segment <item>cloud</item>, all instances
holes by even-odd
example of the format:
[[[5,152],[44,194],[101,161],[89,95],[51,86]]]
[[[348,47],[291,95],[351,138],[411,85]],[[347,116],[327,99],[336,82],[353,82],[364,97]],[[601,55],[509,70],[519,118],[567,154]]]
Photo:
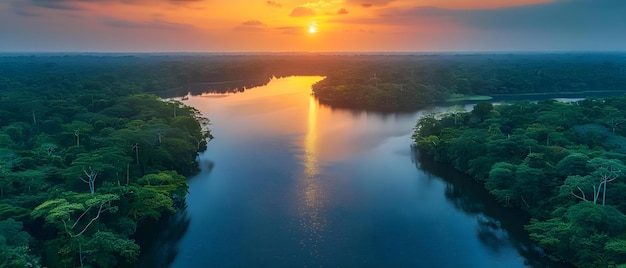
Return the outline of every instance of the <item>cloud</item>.
[[[258,20],[249,20],[247,21],[246,21],[234,28],[235,31],[244,32],[262,32],[266,31],[266,24]]]
[[[338,10],[337,14],[342,15],[348,14],[348,11],[344,8],[342,8]]]
[[[242,25],[249,26],[264,26],[265,24],[258,20],[248,20],[250,21],[246,21],[242,23]]]
[[[560,1],[530,5],[492,9],[446,9],[434,7],[417,7],[409,9],[389,9],[379,14],[387,21],[402,20],[401,23],[412,22],[419,22],[425,18],[444,18],[450,21],[473,28],[509,31],[535,31],[539,32],[552,31],[556,33],[580,31],[580,30],[594,28],[598,30],[613,28],[626,27],[626,22],[623,18],[623,14],[626,14],[626,1],[618,0],[601,0],[592,2],[583,0],[562,0]]]
[[[52,9],[65,10],[80,10],[81,8],[77,6],[76,7],[76,2],[80,2],[81,1],[63,0],[27,0],[22,2],[23,3],[22,7],[32,6],[37,7]]]
[[[29,9],[25,2],[15,1],[13,3],[12,1],[10,6],[13,13],[20,16],[32,17],[33,16],[40,16],[40,14]]]
[[[374,6],[385,6],[394,1],[396,0],[347,0],[346,3],[354,5],[359,5],[363,7],[368,8]]]
[[[239,25],[232,29],[238,32],[263,32],[268,31],[264,28],[260,27],[247,26],[243,25]]]
[[[405,33],[408,38],[412,34],[417,38],[425,38],[430,35],[429,40],[447,40],[446,44],[432,42],[437,49],[458,50],[486,49],[499,50],[612,50],[626,45],[626,35],[621,35],[626,27],[624,16],[626,12],[626,0],[598,0],[594,1],[578,0],[559,0],[551,2],[509,7],[477,9],[450,9],[428,6],[421,6],[409,8],[402,8],[389,6],[374,10],[374,16],[369,18],[346,16],[337,17],[328,22],[352,24],[367,28],[366,25],[382,25],[393,26]]]
[[[77,5],[75,1],[63,0],[52,0],[48,1],[42,0],[14,0],[9,3],[11,11],[15,14],[21,16],[33,17],[36,16],[42,16],[45,14],[41,11],[47,10],[64,11],[72,12],[73,11],[81,11],[84,9]]]
[[[553,31],[579,32],[586,30],[603,31],[609,28],[615,28],[619,27],[623,30],[626,25],[626,21],[623,16],[626,12],[626,1],[618,0],[606,0],[592,1],[571,0],[567,1],[561,1],[544,4],[501,9],[497,12],[486,10],[474,13],[465,11],[459,14],[463,20],[475,27],[487,29],[499,29],[520,30]],[[496,26],[491,24],[496,22]]]
[[[20,0],[13,3],[17,3],[16,7],[17,6],[23,9],[32,8],[40,8],[62,10],[84,10],[81,6],[83,4],[107,4],[111,3],[134,4],[139,4],[152,5],[156,2],[161,3],[168,3],[176,5],[184,5],[190,3],[208,1],[206,0]]]
[[[215,0],[0,0],[0,10],[2,10],[3,1],[8,1],[8,10],[14,14],[23,17],[39,17],[64,16],[72,16],[79,17],[87,12],[98,10],[100,6],[109,5],[128,5],[145,6],[159,4],[181,7],[191,7],[193,3],[210,2]]]
[[[290,14],[289,16],[294,17],[304,17],[315,16],[316,14],[312,9],[304,7],[296,7]]]
[[[144,29],[169,30],[189,30],[195,28],[194,26],[188,24],[174,23],[161,20],[156,20],[141,22],[127,20],[111,18],[105,18],[103,22],[105,25],[118,28],[130,29],[134,28],[135,29],[139,28]]]
[[[269,6],[279,8],[283,7],[281,6],[283,5],[279,3],[274,1],[266,1],[266,5]]]
[[[409,8],[396,8],[388,7],[376,10],[374,18],[337,18],[332,22],[358,24],[399,25],[412,26],[427,25],[436,21],[456,25],[463,28],[484,29],[507,31],[519,30],[543,32],[548,31],[555,31],[556,35],[564,31],[578,31],[582,29],[593,28],[600,30],[609,28],[614,29],[621,27],[626,27],[626,22],[623,18],[623,14],[626,14],[626,1],[620,0],[598,0],[594,2],[583,0],[560,0],[558,1],[538,4],[490,9],[451,9],[428,6],[420,6]]]
[[[281,32],[282,34],[289,35],[301,35],[303,32],[302,27],[288,26],[290,27],[282,27],[278,28]]]

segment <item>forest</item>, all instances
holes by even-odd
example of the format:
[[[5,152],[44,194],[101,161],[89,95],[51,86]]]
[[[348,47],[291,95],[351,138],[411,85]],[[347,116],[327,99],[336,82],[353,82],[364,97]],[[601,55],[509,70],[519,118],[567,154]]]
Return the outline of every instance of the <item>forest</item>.
[[[384,55],[280,54],[260,55],[174,54],[12,54],[0,56],[0,267],[115,267],[132,266],[143,251],[137,232],[185,207],[186,177],[198,171],[196,156],[211,138],[208,119],[175,99],[187,94],[234,93],[265,84],[273,78],[297,75],[321,75],[327,77],[313,86],[312,93],[323,105],[389,112],[415,110],[452,99],[463,99],[477,95],[492,97],[521,94],[600,92],[620,93],[626,90],[626,54],[392,54]],[[457,106],[443,115],[431,114],[418,122],[413,140],[421,152],[476,178],[505,206],[515,206],[527,211],[533,219],[527,228],[531,235],[549,254],[582,267],[626,264],[626,204],[619,196],[626,188],[624,180],[626,141],[626,97],[582,100],[574,103],[544,101],[537,103],[521,102],[505,105],[478,103],[470,113]]]
[[[534,240],[551,255],[580,267],[626,267],[626,202],[621,194],[626,190],[626,96],[601,99],[588,99],[567,103],[550,100],[536,103],[522,102],[495,105],[488,102],[477,103],[469,113],[455,107],[444,114],[431,114],[418,121],[414,136],[414,141],[420,152],[470,175],[483,185],[502,205],[518,207],[528,212],[532,218],[526,228]]]
[[[102,63],[67,66],[56,68],[53,63],[21,61],[22,65],[0,64],[0,179],[0,267],[131,267],[141,254],[140,243],[136,238],[137,232],[184,207],[184,199],[187,192],[186,177],[199,169],[195,159],[198,151],[203,151],[211,135],[208,129],[208,119],[202,117],[198,111],[177,101],[167,101],[152,95],[144,94],[134,82],[145,78],[134,80],[117,77],[102,77],[97,68]]]
[[[297,75],[320,75],[326,78],[313,86],[313,93],[321,103],[338,107],[385,111],[414,110],[451,99],[462,99],[477,95],[496,97],[505,95],[558,93],[565,94],[580,92],[626,92],[626,53],[561,54],[556,53],[506,54],[325,54],[309,53],[291,54],[287,53],[226,55],[214,54],[183,54],[56,54],[22,55],[0,56],[0,90],[7,87],[13,77],[37,73],[53,83],[66,84],[79,77],[85,81],[86,86],[106,85],[113,90],[124,90],[127,86],[139,92],[152,93],[168,98],[209,93],[243,92],[248,88],[267,84],[272,77],[283,77]]]
[[[550,93],[569,94],[577,92],[626,92],[626,67],[624,54],[501,54],[470,54],[444,55],[425,55],[397,56],[363,59],[347,68],[328,74],[326,79],[314,85],[313,92],[320,102],[334,106],[391,112],[393,111],[414,110],[453,99],[462,100],[473,96],[490,97],[523,94],[541,94]]]

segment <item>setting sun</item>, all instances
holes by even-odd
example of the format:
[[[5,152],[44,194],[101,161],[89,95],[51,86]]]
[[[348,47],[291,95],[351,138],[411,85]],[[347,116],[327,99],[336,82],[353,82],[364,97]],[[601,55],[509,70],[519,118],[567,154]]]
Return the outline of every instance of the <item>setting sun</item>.
[[[175,1],[121,0],[92,1],[80,0],[0,0],[0,25],[17,25],[13,27],[0,27],[0,37],[9,36],[0,42],[0,51],[96,51],[119,52],[144,51],[160,52],[175,51],[215,52],[302,51],[418,51],[587,50],[590,45],[594,50],[621,51],[626,45],[623,35],[608,33],[623,29],[622,11],[626,11],[626,1],[606,0],[625,3],[616,8],[595,4],[591,1],[559,0],[487,0],[473,1],[451,0],[319,0],[310,1],[294,0],[253,1],[245,0],[218,1],[212,0]],[[557,9],[578,12],[584,9],[584,20],[566,17],[572,21],[563,21],[562,17],[547,15]],[[598,29],[593,31],[586,31],[584,36],[575,33],[576,29]],[[511,23],[510,18],[534,23]]]

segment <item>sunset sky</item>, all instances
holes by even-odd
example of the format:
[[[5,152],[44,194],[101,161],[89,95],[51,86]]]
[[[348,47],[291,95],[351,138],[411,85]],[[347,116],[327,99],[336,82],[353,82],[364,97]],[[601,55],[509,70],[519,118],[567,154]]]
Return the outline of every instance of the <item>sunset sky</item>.
[[[370,0],[323,0],[317,1],[277,0],[271,1],[254,0],[0,0],[0,52],[254,52],[397,51],[626,51],[626,0]]]

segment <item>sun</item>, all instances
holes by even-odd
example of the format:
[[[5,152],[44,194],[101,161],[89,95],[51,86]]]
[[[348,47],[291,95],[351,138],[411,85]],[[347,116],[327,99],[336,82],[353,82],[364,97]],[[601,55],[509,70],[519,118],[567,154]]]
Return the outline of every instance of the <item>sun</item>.
[[[310,26],[309,24],[308,32],[309,34],[313,34],[317,33],[317,25],[315,24],[311,24]]]

